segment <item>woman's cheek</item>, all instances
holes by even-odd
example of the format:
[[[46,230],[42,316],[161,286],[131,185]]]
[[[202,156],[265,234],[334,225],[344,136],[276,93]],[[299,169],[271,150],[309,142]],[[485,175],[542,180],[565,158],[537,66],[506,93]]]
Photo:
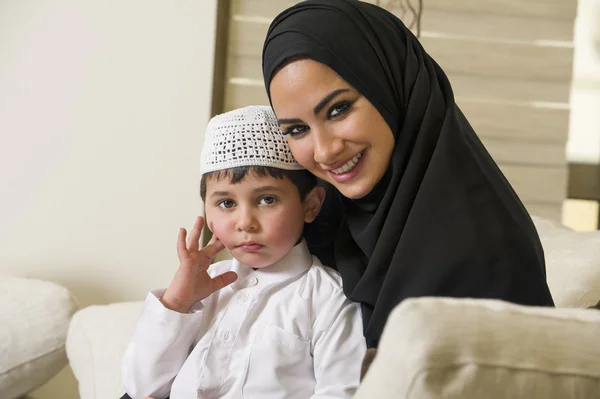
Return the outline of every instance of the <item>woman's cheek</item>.
[[[314,156],[312,148],[314,148],[310,144],[310,139],[305,138],[302,140],[288,139],[288,143],[290,147],[292,153],[297,162],[301,164],[305,168],[309,170],[314,166]]]

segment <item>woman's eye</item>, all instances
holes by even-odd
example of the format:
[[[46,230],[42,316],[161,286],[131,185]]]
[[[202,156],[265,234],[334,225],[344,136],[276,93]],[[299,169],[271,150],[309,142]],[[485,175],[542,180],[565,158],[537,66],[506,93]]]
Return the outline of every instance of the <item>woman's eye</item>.
[[[290,127],[283,131],[283,134],[286,135],[295,136],[303,133],[307,131],[308,130],[308,126],[304,125],[296,125]]]
[[[276,198],[271,196],[265,196],[261,198],[260,197],[259,204],[262,205],[271,205],[275,203],[276,202]]]
[[[219,207],[225,209],[229,209],[235,206],[234,202],[230,200],[222,200],[217,203],[218,208]]]
[[[329,118],[334,118],[338,117],[342,115],[348,111],[351,105],[351,103],[346,101],[345,102],[341,102],[332,106],[328,114]]]

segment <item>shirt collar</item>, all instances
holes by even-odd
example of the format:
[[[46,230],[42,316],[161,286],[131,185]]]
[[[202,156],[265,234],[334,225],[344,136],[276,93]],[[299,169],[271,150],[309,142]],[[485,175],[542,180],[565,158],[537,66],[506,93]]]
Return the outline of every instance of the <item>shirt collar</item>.
[[[284,258],[270,266],[255,270],[241,263],[234,258],[230,269],[238,274],[238,279],[229,286],[235,290],[242,289],[248,287],[248,281],[254,278],[258,279],[258,285],[268,284],[284,280],[293,277],[302,273],[312,266],[313,260],[305,240],[293,247],[293,248]]]

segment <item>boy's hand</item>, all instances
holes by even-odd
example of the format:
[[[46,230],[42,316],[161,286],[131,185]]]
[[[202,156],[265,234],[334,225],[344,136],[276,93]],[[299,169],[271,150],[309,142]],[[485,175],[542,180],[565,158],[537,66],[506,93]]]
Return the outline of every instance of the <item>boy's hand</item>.
[[[224,247],[223,243],[214,236],[206,247],[199,251],[199,241],[205,218],[198,217],[186,245],[186,230],[181,227],[178,238],[177,249],[180,265],[172,281],[160,300],[165,307],[174,311],[187,314],[195,303],[204,299],[215,292],[234,282],[237,278],[236,272],[229,271],[213,278],[206,272],[212,260]]]

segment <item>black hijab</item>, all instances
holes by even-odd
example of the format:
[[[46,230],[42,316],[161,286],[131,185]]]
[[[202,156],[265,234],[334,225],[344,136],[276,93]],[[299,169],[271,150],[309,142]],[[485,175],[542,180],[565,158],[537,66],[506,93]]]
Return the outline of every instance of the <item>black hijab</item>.
[[[351,0],[309,0],[291,7],[275,18],[269,29],[263,51],[263,74],[268,93],[273,73],[290,58],[306,57],[327,65],[362,94],[376,107],[390,127],[395,137],[395,145],[387,172],[370,194],[359,200],[346,199],[329,184],[323,210],[315,225],[306,231],[306,238],[313,253],[339,270],[343,279],[345,293],[351,300],[362,303],[364,331],[369,347],[377,346],[385,323],[392,309],[405,298],[423,296],[495,298],[527,305],[553,306],[553,302],[546,281],[543,251],[536,230],[528,213],[456,104],[451,86],[445,74],[398,18],[378,6]]]

